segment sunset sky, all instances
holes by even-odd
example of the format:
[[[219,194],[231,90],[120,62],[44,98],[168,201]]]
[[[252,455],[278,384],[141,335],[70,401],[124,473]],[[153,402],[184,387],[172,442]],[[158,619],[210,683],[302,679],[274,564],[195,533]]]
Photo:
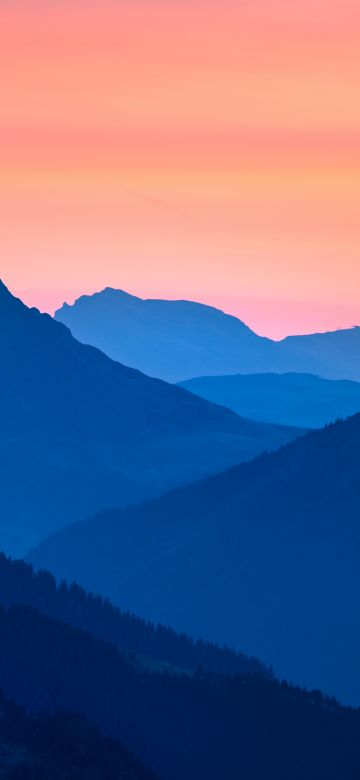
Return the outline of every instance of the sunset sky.
[[[28,302],[50,311],[67,299],[111,285],[147,297],[187,297],[211,303],[238,315],[259,332],[277,337],[298,331],[322,330],[360,323],[360,17],[358,0],[116,0],[0,0],[0,278]]]

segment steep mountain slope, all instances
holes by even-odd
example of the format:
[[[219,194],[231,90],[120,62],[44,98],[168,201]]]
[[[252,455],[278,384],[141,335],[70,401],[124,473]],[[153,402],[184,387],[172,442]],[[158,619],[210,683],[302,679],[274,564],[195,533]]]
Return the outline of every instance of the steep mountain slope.
[[[346,420],[308,434],[275,453],[261,456],[254,461],[141,506],[102,515],[63,531],[41,545],[30,557],[35,566],[46,566],[57,575],[77,580],[86,587],[110,596],[113,601],[146,617],[170,624],[177,629],[237,647],[274,665],[275,673],[310,687],[316,686],[349,702],[360,703],[360,681],[357,673],[360,650],[360,616],[354,606],[360,594],[360,414]]]
[[[327,380],[310,374],[278,373],[245,375],[241,374],[225,376],[195,378],[181,383],[183,387],[203,398],[231,409],[239,414],[258,420],[280,424],[291,425],[309,428],[319,428],[340,418],[346,418],[360,411],[360,383],[346,380]]]
[[[34,712],[41,709],[75,711],[87,716],[108,736],[118,739],[164,780],[218,780],[222,778],[229,780],[290,780],[358,780],[360,769],[360,712],[343,709],[333,700],[324,698],[317,692],[310,693],[258,677],[226,677],[200,674],[190,675],[149,673],[131,663],[113,646],[25,607],[13,607],[7,613],[0,609],[0,685],[7,696]]]
[[[96,728],[81,717],[66,713],[29,715],[21,708],[6,700],[0,693],[0,777],[4,780],[70,780],[137,780],[155,780],[153,773],[147,771],[117,742],[103,738]]]
[[[166,668],[175,667],[192,673],[201,668],[206,671],[229,675],[244,674],[242,675],[259,674],[271,680],[273,674],[258,659],[249,657],[239,652],[200,640],[196,642],[184,634],[180,635],[165,626],[152,624],[130,613],[122,611],[97,595],[90,594],[73,582],[69,587],[63,582],[58,587],[53,575],[43,570],[36,574],[30,565],[21,560],[14,561],[0,553],[0,604],[7,608],[13,605],[19,604],[31,606],[52,617],[66,622],[106,641],[114,643],[125,652],[136,654],[136,658],[144,663],[146,659],[155,659]]]
[[[161,493],[165,489],[249,458],[263,449],[276,448],[283,441],[294,437],[299,432],[238,419],[233,413],[197,398],[185,391],[120,365],[92,347],[86,347],[75,340],[67,328],[35,310],[29,310],[0,283],[0,407],[0,548],[21,553],[52,530],[100,509],[125,504]]]
[[[101,292],[80,298],[71,306],[66,304],[54,314],[57,320],[66,324],[80,341],[98,347],[115,360],[143,371],[147,374],[174,382],[179,382],[198,376],[219,375],[239,373],[290,372],[313,373],[327,378],[360,380],[360,328],[302,336],[289,337],[279,342],[258,336],[240,320],[212,307],[189,301],[145,300],[111,288],[107,288]]]

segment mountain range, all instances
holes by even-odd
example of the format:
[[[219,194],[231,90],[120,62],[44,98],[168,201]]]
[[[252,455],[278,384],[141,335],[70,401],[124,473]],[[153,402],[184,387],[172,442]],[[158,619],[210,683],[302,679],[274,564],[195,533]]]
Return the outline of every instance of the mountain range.
[[[199,377],[181,383],[183,387],[203,398],[231,409],[239,414],[257,420],[279,424],[297,426],[305,428],[319,428],[337,419],[349,417],[360,411],[360,383],[347,380],[328,380],[309,374],[290,373],[286,374],[269,373],[265,374],[235,375],[211,377]]]
[[[102,514],[60,532],[41,544],[29,557],[36,567],[48,567],[57,577],[77,580],[85,587],[108,596],[115,602],[147,618],[171,625],[178,630],[228,644],[273,665],[276,674],[303,685],[318,687],[348,703],[360,704],[358,661],[360,650],[360,618],[355,605],[360,589],[360,414],[346,420],[307,434],[274,453],[261,455],[253,461],[171,493],[140,506]]]
[[[360,413],[305,434],[304,429],[357,411],[359,383],[333,379],[352,370],[356,379],[359,329],[288,339],[278,343],[258,336],[239,320],[210,307],[184,301],[144,301],[110,289],[67,308],[95,336],[101,332],[104,343],[87,345],[88,336],[21,304],[0,281],[0,546],[22,554],[32,545],[27,564],[0,554],[0,776],[7,780],[92,779],[225,780],[357,780],[360,775],[360,710],[342,705],[359,705],[360,622],[356,607],[360,586]],[[268,372],[246,376],[244,366]],[[187,387],[167,383],[182,379]],[[218,376],[207,376],[212,365]],[[323,377],[303,373],[317,370]]]
[[[65,326],[35,309],[29,309],[0,283],[0,360],[1,372],[0,395],[0,547],[10,552],[22,553],[52,531],[105,507],[122,506],[160,493],[178,484],[184,483],[250,458],[265,449],[272,449],[298,435],[300,431],[241,419],[232,412],[198,398],[183,389],[152,378],[111,360],[97,349],[79,344]]]
[[[123,653],[131,655],[139,664],[151,666],[151,659],[156,659],[157,667],[166,670],[175,669],[194,673],[201,667],[203,671],[229,675],[260,675],[268,679],[273,679],[272,671],[259,660],[234,651],[229,648],[200,640],[196,641],[185,634],[180,635],[170,628],[160,624],[155,624],[120,609],[98,595],[87,592],[75,582],[68,586],[63,580],[59,586],[50,572],[43,570],[35,573],[32,567],[23,560],[14,560],[0,553],[0,604],[7,609],[15,605],[26,605],[34,608],[51,617],[68,623],[120,648]]]
[[[360,380],[360,327],[331,332],[289,337],[277,342],[257,335],[239,319],[215,308],[194,302],[150,299],[142,299],[111,287],[90,296],[82,296],[72,305],[64,304],[55,314],[56,320],[67,325],[78,341],[96,346],[112,358],[152,376],[172,382],[178,382],[201,376],[242,373],[291,372],[310,373],[331,379]]]
[[[114,642],[104,640],[97,635],[99,614],[95,597],[79,599],[75,586],[67,591],[61,584],[54,598],[53,582],[45,572],[35,578],[23,564],[2,560],[2,596],[8,586],[7,607],[0,606],[0,687],[7,698],[26,710],[19,711],[0,696],[0,771],[3,763],[5,780],[64,780],[71,777],[75,780],[138,780],[152,777],[139,763],[155,772],[160,780],[237,779],[255,780],[357,780],[360,772],[360,710],[347,709],[316,691],[306,691],[258,674],[214,674],[200,669],[193,671],[167,666],[149,658],[146,664]],[[21,592],[26,602],[29,581],[40,602],[62,608],[63,620],[56,619],[26,604],[11,604],[11,592]],[[92,634],[71,625],[77,612],[77,620],[86,614]]]

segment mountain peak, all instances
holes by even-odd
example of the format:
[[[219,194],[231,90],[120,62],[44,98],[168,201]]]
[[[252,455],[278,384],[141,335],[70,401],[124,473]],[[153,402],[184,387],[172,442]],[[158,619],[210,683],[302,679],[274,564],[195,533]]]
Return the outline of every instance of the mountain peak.
[[[55,319],[67,325],[75,337],[82,342],[96,346],[114,360],[137,369],[150,376],[174,382],[200,374],[219,373],[219,363],[226,373],[239,370],[239,355],[249,355],[256,365],[256,352],[262,351],[265,340],[254,333],[239,318],[227,314],[215,307],[195,301],[180,299],[140,298],[120,289],[107,287],[100,292],[81,297],[71,306],[64,306],[55,312]]]
[[[108,286],[101,291],[96,294],[99,295],[113,295],[119,298],[142,300],[139,296],[136,296],[130,293],[125,290]]]
[[[295,436],[297,432],[243,421],[231,412],[209,403],[176,387],[152,380],[139,372],[111,360],[99,351],[75,340],[66,326],[34,308],[29,309],[2,285],[0,292],[0,406],[2,413],[0,419],[0,547],[19,553],[34,543],[42,523],[48,533],[63,523],[110,505],[141,500],[176,485],[225,468],[265,449],[271,449]],[[37,485],[41,472],[41,491],[17,491],[17,484]],[[163,446],[164,436],[169,443],[171,460]],[[59,490],[62,500],[53,500]],[[24,506],[27,519],[24,524]]]

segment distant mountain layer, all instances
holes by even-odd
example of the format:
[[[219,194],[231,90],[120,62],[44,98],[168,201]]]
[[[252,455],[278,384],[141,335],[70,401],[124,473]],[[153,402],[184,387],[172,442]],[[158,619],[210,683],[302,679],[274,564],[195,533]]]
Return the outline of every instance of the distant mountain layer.
[[[184,390],[146,376],[111,360],[99,351],[76,342],[66,327],[34,309],[29,310],[0,283],[0,407],[0,548],[20,554],[55,529],[106,507],[122,506],[160,493],[169,488],[250,458],[265,449],[273,449],[297,435],[300,431],[240,419],[231,412],[197,398]]]
[[[212,307],[190,301],[146,300],[107,287],[102,292],[80,298],[71,306],[65,304],[55,313],[55,318],[69,327],[75,337],[84,343],[98,347],[115,360],[138,369],[149,375],[173,382],[179,382],[198,376],[219,375],[239,373],[290,372],[312,373],[326,378],[360,380],[360,328],[302,336],[292,336],[278,342],[258,336],[240,320]]]
[[[0,609],[0,687],[5,695],[34,714],[45,711],[55,713],[52,718],[42,715],[31,722],[15,715],[11,735],[27,751],[42,752],[45,745],[58,766],[68,770],[67,774],[54,773],[54,761],[50,763],[47,778],[54,780],[98,778],[120,780],[134,780],[147,776],[129,757],[126,768],[126,753],[112,743],[106,748],[105,742],[87,728],[69,722],[59,711],[75,712],[90,719],[107,736],[120,741],[162,780],[220,780],[263,780],[270,777],[279,780],[358,780],[360,773],[360,711],[342,708],[334,700],[322,697],[319,692],[308,692],[258,676],[226,677],[198,672],[194,674],[149,671],[140,667],[114,645],[102,641],[63,622],[51,619],[28,607],[15,606],[7,610]],[[91,758],[93,764],[84,775],[74,773],[76,762],[86,764]],[[106,758],[109,767],[113,761],[113,775],[106,773]],[[29,776],[20,773],[14,777],[23,780]],[[104,774],[95,771],[103,763]],[[0,721],[0,762],[1,758],[1,725]],[[121,773],[120,760],[125,764]]]
[[[307,428],[319,428],[340,418],[346,418],[360,411],[360,383],[346,380],[328,380],[309,374],[271,374],[237,375],[195,378],[181,383],[183,387],[203,398],[231,409],[241,415],[261,421]]]
[[[360,704],[360,682],[358,671],[360,652],[360,616],[355,606],[360,596],[360,414],[318,431],[312,432],[272,454],[263,455],[252,462],[137,507],[101,515],[56,534],[32,553],[31,560],[38,567],[46,566],[58,576],[77,580],[88,589],[107,595],[115,602],[141,615],[203,637],[239,648],[274,665],[275,673],[301,684],[318,687],[350,703]]]

